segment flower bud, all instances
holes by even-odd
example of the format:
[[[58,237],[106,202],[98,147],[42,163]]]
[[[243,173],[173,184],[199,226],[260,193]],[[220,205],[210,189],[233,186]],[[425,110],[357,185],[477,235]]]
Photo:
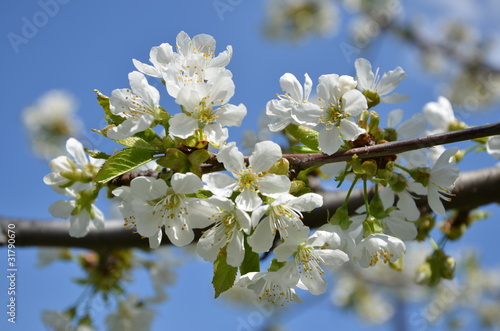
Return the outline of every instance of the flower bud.
[[[415,240],[420,241],[424,241],[427,237],[434,227],[435,223],[435,217],[430,215],[431,214],[424,214],[416,221],[417,229],[418,229],[418,233],[415,239]]]
[[[363,162],[361,166],[362,172],[362,173],[372,177],[377,173],[377,165],[376,161],[372,159],[368,159]]]
[[[441,275],[444,279],[448,279],[450,280],[454,278],[455,274],[455,268],[456,264],[454,258],[449,256],[445,256],[443,261],[442,262]]]
[[[273,165],[269,170],[268,172],[271,173],[279,175],[287,175],[289,170],[289,162],[287,159],[283,158],[281,159],[275,163]]]
[[[396,141],[398,137],[398,135],[395,129],[393,128],[388,128],[384,129],[384,139],[390,142],[392,141]]]
[[[370,120],[369,127],[368,131],[373,134],[375,134],[378,130],[379,129],[380,117],[378,113],[374,111],[370,111]]]
[[[379,104],[380,102],[380,97],[378,93],[374,91],[369,90],[365,90],[364,92],[363,90],[363,94],[366,98],[368,106],[368,108],[372,108]]]
[[[432,276],[432,272],[430,263],[426,262],[425,262],[419,266],[416,271],[415,280],[416,283],[422,285],[429,285]]]

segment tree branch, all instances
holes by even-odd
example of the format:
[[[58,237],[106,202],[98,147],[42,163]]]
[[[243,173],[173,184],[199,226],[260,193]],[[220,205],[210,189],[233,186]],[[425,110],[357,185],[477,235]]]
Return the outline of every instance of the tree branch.
[[[494,123],[455,131],[437,134],[424,137],[402,140],[371,146],[366,146],[338,152],[331,155],[327,155],[323,153],[289,154],[285,154],[282,156],[290,162],[290,168],[297,172],[313,167],[337,162],[348,161],[355,155],[362,159],[394,155],[405,152],[441,145],[491,136],[496,135],[500,135],[500,123]],[[131,180],[139,175],[146,176],[158,177],[160,173],[152,171],[146,171],[138,173],[132,172],[117,177],[110,181],[111,185],[116,186],[129,185]],[[201,165],[202,173],[208,173],[225,170],[223,164],[218,161],[215,154],[207,163]],[[248,157],[245,157],[245,162],[248,162]]]
[[[84,238],[71,238],[68,233],[69,221],[62,221],[56,220],[46,221],[0,218],[0,245],[7,245],[7,233],[9,223],[13,225],[16,236],[15,241],[15,246],[36,246],[79,247],[92,249],[149,248],[148,240],[142,239],[138,234],[126,229],[123,225],[123,221],[106,221],[106,228],[102,231],[92,228]],[[450,202],[445,202],[446,209],[470,210],[493,202],[500,203],[500,166],[461,173],[452,192],[456,195]],[[304,223],[310,227],[319,227],[327,222],[327,209],[331,214],[344,202],[346,191],[341,191],[323,193],[324,206],[304,215]],[[349,200],[349,210],[351,214],[358,207],[363,204],[363,190],[354,190]],[[420,205],[424,205],[426,201],[425,197],[416,201]],[[163,235],[163,245],[170,244],[167,237]],[[196,240],[202,234],[199,229],[196,233]]]

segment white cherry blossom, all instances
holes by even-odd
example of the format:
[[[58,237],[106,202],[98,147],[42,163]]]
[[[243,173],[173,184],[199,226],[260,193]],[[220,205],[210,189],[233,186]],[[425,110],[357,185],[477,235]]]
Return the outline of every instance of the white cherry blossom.
[[[498,159],[500,159],[500,136],[496,135],[498,136],[493,136],[488,138],[486,145],[486,149],[488,153],[489,154]]]
[[[71,200],[60,200],[54,203],[49,207],[49,211],[54,217],[61,218],[70,218],[70,225],[69,232],[70,236],[78,238],[85,236],[90,229],[90,222],[92,222],[98,230],[104,230],[104,215],[101,210],[94,205],[95,198],[84,198],[89,191],[82,191],[76,192],[67,188],[65,191],[65,195],[73,199]]]
[[[319,97],[319,107],[307,109],[301,108],[293,109],[292,116],[298,123],[314,128],[319,131],[319,148],[325,153],[330,155],[338,151],[342,145],[344,140],[354,140],[361,134],[367,131],[359,127],[352,117],[360,115],[363,110],[367,109],[367,102],[365,96],[359,91],[353,88],[357,85],[351,77],[331,74],[329,75],[322,75],[319,79],[319,84],[317,88],[317,93]]]
[[[355,248],[356,244],[355,238],[351,234],[350,230],[344,231],[339,225],[335,225],[330,223],[326,223],[320,227],[314,232],[313,236],[315,237],[322,238],[323,243],[324,241],[325,248],[335,249],[339,249],[343,251],[350,256]],[[350,227],[351,232],[357,224],[355,224]]]
[[[260,272],[251,272],[244,275],[235,283],[240,286],[246,287],[252,290],[258,295],[259,299],[268,301],[274,304],[283,305],[291,301],[299,302],[300,304],[301,300],[295,290],[295,286],[299,283],[299,278],[297,268],[293,261],[289,261],[283,267],[276,271]]]
[[[187,138],[195,133],[196,130],[201,129],[206,136],[207,140],[217,147],[228,138],[228,130],[222,126],[240,126],[243,119],[247,112],[246,107],[242,104],[238,105],[226,104],[234,94],[234,84],[231,78],[227,77],[222,77],[218,79],[207,83],[194,83],[187,85],[180,90],[175,101],[179,104],[183,106],[183,113],[178,113],[168,121],[170,125],[169,134],[182,138]]]
[[[434,165],[430,172],[429,180],[427,188],[428,192],[428,202],[433,211],[438,214],[444,214],[446,212],[441,199],[448,201],[450,200],[449,193],[453,186],[455,181],[458,177],[459,173],[459,169],[454,162],[450,162],[450,158],[454,156],[458,151],[458,147],[453,147],[443,152]]]
[[[413,221],[417,220],[420,216],[420,212],[417,207],[415,201],[416,197],[412,194],[419,195],[426,195],[427,191],[423,185],[414,181],[413,179],[397,175],[396,174],[397,182],[391,183],[393,184],[383,189],[380,193],[381,198],[386,209],[393,206],[396,194],[398,198],[397,206],[404,214],[406,219]]]
[[[132,331],[144,329],[144,330],[148,330],[153,320],[155,313],[153,309],[149,308],[142,303],[136,295],[129,295],[125,301],[119,303],[116,311],[108,315],[105,320],[107,329],[109,331]]]
[[[428,122],[433,126],[429,134],[433,134],[445,132],[448,132],[452,123],[456,120],[452,106],[448,99],[440,95],[437,102],[430,102],[425,105],[423,109],[423,113]]]
[[[403,69],[398,66],[393,70],[386,72],[380,77],[379,68],[373,74],[371,63],[367,60],[363,58],[359,58],[355,61],[356,75],[356,79],[358,83],[358,89],[362,91],[372,91],[378,94],[381,102],[390,103],[398,103],[407,100],[410,96],[394,93],[390,94],[407,76]]]
[[[185,197],[189,194],[195,193],[203,187],[202,183],[198,176],[191,173],[183,174],[179,173],[175,173],[172,177],[170,186],[162,179],[141,176],[133,179],[130,184],[130,188],[122,187],[113,190],[113,194],[120,197],[123,200],[121,208],[126,220],[136,227],[138,233],[143,236],[150,238],[150,247],[157,248],[161,241],[161,226],[165,225],[165,232],[172,243],[177,246],[184,246],[192,242],[194,235],[188,216],[189,208],[189,204],[194,198]]]
[[[248,243],[256,253],[263,253],[270,250],[277,231],[281,238],[286,240],[291,233],[292,237],[296,233],[303,233],[307,236],[310,229],[302,224],[302,211],[310,211],[322,205],[323,199],[321,195],[313,193],[308,193],[298,197],[286,193],[278,196],[270,204],[266,204],[257,208],[252,214],[252,222],[256,227],[254,233],[248,237]]]
[[[249,234],[251,230],[251,219],[247,212],[238,209],[232,201],[228,199],[215,196],[207,199],[201,199],[193,203],[190,215],[190,221],[195,227],[204,228],[209,225],[214,224],[207,230],[205,230],[197,245],[197,253],[204,259],[211,262],[215,261],[221,249],[227,245],[226,250],[226,259],[228,264],[239,268],[245,254],[244,243],[244,233]]]
[[[310,94],[312,89],[312,81],[307,73],[305,76],[304,88],[302,86],[294,75],[290,73],[285,73],[280,79],[280,85],[285,94],[281,95],[278,95],[278,99],[275,99],[268,102],[266,106],[266,114],[270,119],[269,129],[274,132],[280,131],[286,128],[290,123],[299,124],[292,116],[292,112],[297,109],[299,109],[304,112],[312,111],[316,111],[319,109],[318,105],[309,101]]]
[[[215,56],[216,41],[212,36],[205,34],[200,34],[195,36],[191,39],[183,30],[177,36],[176,41],[175,52],[170,44],[165,43],[151,49],[150,56],[150,60],[153,66],[134,60],[133,61],[137,69],[145,74],[155,77],[162,78],[165,82],[168,93],[175,98],[181,89],[186,85],[195,82],[204,82],[209,81],[221,75],[231,77],[231,72],[224,67],[229,63],[232,56],[232,47],[228,46],[226,50]]]
[[[107,131],[107,136],[112,139],[120,140],[132,136],[137,133],[145,130],[151,127],[155,120],[159,119],[162,111],[159,105],[160,96],[158,90],[149,84],[143,74],[136,71],[129,73],[129,78],[131,89],[116,89],[113,91],[109,101],[110,105],[110,111],[114,114],[126,118],[123,122]]]
[[[255,149],[249,159],[249,164],[248,169],[245,165],[243,154],[239,151],[234,142],[222,146],[216,158],[224,164],[225,169],[232,172],[233,177],[223,173],[214,173],[204,174],[202,178],[207,185],[207,188],[215,194],[224,197],[229,197],[235,191],[240,192],[235,201],[239,209],[247,211],[253,211],[263,202],[258,193],[269,196],[288,192],[290,188],[290,181],[288,177],[283,175],[278,175],[269,173],[265,174],[265,171],[269,170],[273,164],[282,158],[281,148],[276,143],[269,141],[264,141],[256,144]]]
[[[320,265],[336,266],[340,266],[349,260],[348,254],[339,249],[325,248],[327,238],[323,236],[312,236],[307,239],[308,233],[304,231],[295,235],[291,236],[287,239],[282,244],[275,248],[274,253],[279,262],[283,262],[293,255],[293,260],[299,271],[300,281],[297,287],[306,289],[314,295],[318,295],[324,293],[327,287],[327,280],[323,277],[324,271]]]
[[[387,127],[396,129],[397,137],[410,138],[416,137],[424,132],[427,126],[427,121],[424,115],[420,113],[413,114],[409,120],[402,122],[403,114],[403,109],[395,109],[388,114]]]
[[[360,241],[355,248],[352,256],[352,260],[364,268],[372,267],[380,261],[385,263],[394,262],[404,253],[406,248],[404,243],[400,239],[384,234],[379,233],[375,234],[372,234]]]
[[[44,183],[50,186],[55,191],[61,194],[65,194],[66,188],[70,188],[74,191],[77,191],[91,188],[95,186],[91,182],[93,177],[97,172],[99,168],[102,164],[103,160],[96,159],[87,157],[82,144],[76,138],[69,138],[66,143],[66,149],[71,158],[64,156],[60,156],[52,160],[49,164],[52,172],[43,178]]]

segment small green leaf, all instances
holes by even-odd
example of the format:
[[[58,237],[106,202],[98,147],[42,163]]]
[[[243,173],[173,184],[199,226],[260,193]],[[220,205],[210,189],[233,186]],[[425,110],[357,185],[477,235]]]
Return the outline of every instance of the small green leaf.
[[[124,149],[113,155],[105,162],[97,174],[95,179],[99,184],[104,184],[114,178],[130,171],[153,160],[153,152],[145,149],[127,148],[129,149]]]
[[[258,253],[253,252],[250,246],[247,242],[247,240],[245,240],[244,245],[245,249],[245,253],[244,258],[240,267],[240,274],[243,275],[250,272],[259,272],[260,270],[260,257]]]
[[[316,130],[300,125],[299,126],[291,124],[286,127],[286,132],[292,136],[296,139],[301,143],[313,150],[318,150],[319,143],[318,140],[319,134]]]
[[[214,263],[214,273],[212,283],[214,287],[215,293],[215,298],[219,297],[220,294],[226,291],[231,288],[234,284],[238,269],[239,268],[228,265],[226,261],[226,248],[224,247],[219,253],[218,257]]]

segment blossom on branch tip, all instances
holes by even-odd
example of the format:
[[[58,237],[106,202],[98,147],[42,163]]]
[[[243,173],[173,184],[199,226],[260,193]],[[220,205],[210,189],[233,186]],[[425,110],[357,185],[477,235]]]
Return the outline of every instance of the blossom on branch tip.
[[[276,162],[282,158],[282,153],[279,145],[270,141],[264,141],[256,144],[255,149],[249,159],[249,167],[245,166],[244,158],[243,154],[239,151],[234,142],[222,146],[217,155],[218,161],[224,164],[225,169],[232,172],[233,177],[223,173],[213,173],[205,174],[201,177],[206,184],[207,189],[217,195],[224,197],[230,197],[233,192],[240,192],[235,200],[237,207],[246,211],[252,211],[261,205],[262,200],[258,193],[268,196],[289,192],[291,183],[288,177],[284,175],[278,175],[270,173],[264,173]]]
[[[205,34],[200,34],[195,36],[191,39],[183,30],[177,36],[176,41],[175,52],[170,44],[165,43],[151,49],[150,56],[150,60],[153,66],[142,63],[134,59],[134,64],[139,71],[151,76],[160,78],[164,80],[168,92],[172,97],[176,98],[180,90],[186,85],[195,82],[208,82],[221,75],[231,77],[231,72],[224,67],[229,63],[232,56],[232,47],[228,46],[226,50],[215,56],[216,41],[212,36]]]

